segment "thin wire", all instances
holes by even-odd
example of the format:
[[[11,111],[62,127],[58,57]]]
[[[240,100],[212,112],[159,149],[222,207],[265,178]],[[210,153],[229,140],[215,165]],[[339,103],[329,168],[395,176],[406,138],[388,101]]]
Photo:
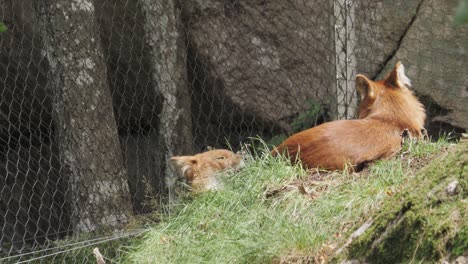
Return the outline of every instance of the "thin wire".
[[[60,251],[46,255],[19,262],[17,262],[17,264],[30,262],[33,261],[46,258],[53,256],[76,250],[95,245],[102,244],[102,243],[120,239],[125,237],[136,236],[148,231],[149,229],[145,230],[139,231],[138,232],[128,233],[123,235],[112,237],[108,239],[104,239],[94,243],[91,243],[73,248]],[[83,241],[86,242],[88,241]]]
[[[52,256],[61,254],[79,249],[80,249],[91,246],[100,244],[102,243],[120,239],[125,237],[136,236],[140,235],[150,230],[148,229],[143,229],[145,230],[134,231],[136,232],[127,233],[117,236],[110,237],[107,239],[103,239],[96,242],[64,250],[49,254],[34,258],[18,262],[17,263],[17,264],[30,262],[33,261],[46,258]],[[63,246],[61,247],[55,247],[57,248],[61,248],[66,247],[72,245],[89,242],[92,241],[96,241],[96,239],[91,239],[93,240],[88,240]],[[12,258],[22,257],[30,254],[32,253],[29,253],[25,254],[17,255],[1,259],[0,260],[6,260]],[[36,252],[31,252],[33,253],[42,252],[40,251],[34,251]],[[41,250],[44,251],[48,251],[48,249],[46,250]]]
[[[70,233],[74,230],[73,228],[69,228],[69,229],[64,230],[53,233],[47,233],[43,235],[36,236],[29,238],[15,240],[10,242],[11,243],[25,242],[27,241],[36,240],[36,239],[50,236],[57,235],[65,233]],[[113,221],[108,221],[109,225],[112,226],[112,224],[118,223],[121,221],[117,220],[111,220]],[[152,215],[152,213],[148,213],[146,214],[142,214],[143,217],[148,215]]]
[[[27,253],[10,256],[5,258],[1,258],[0,260],[3,260],[20,256],[26,256],[32,254],[36,254],[41,252],[50,251],[55,249],[67,247],[75,245],[82,244],[87,242],[103,240],[115,236],[109,236],[105,237],[102,237],[88,240],[82,241],[77,242],[64,245],[60,246],[53,247],[47,248],[40,250],[32,251]],[[131,233],[126,233],[129,234]],[[140,229],[139,231],[141,231]]]

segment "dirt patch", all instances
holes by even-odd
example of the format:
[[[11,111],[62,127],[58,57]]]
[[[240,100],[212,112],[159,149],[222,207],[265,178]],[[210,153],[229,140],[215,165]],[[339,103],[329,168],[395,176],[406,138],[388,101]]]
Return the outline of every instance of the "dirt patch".
[[[306,254],[303,252],[293,250],[287,253],[280,257],[273,259],[272,264],[287,264],[291,263],[300,264],[312,264],[310,263],[319,264],[323,264],[328,263],[330,255],[335,251],[336,245],[332,244],[324,244],[317,253],[311,254]]]

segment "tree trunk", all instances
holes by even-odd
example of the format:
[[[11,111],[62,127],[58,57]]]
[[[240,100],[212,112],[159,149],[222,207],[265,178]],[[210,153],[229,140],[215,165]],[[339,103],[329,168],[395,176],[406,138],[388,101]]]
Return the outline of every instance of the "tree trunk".
[[[95,230],[98,226],[118,226],[128,220],[131,210],[126,171],[123,165],[122,155],[117,135],[117,131],[112,104],[112,100],[107,81],[107,74],[94,15],[94,3],[90,0],[38,0],[35,5],[39,14],[45,56],[50,66],[48,86],[54,93],[53,103],[57,137],[63,176],[68,180],[68,190],[64,191],[68,194],[71,208],[71,221],[75,232]]]
[[[143,10],[146,16],[145,25],[145,34],[146,43],[151,47],[152,61],[152,75],[154,80],[158,85],[156,89],[163,99],[162,111],[160,115],[159,137],[162,144],[161,150],[164,151],[165,177],[167,186],[171,187],[176,179],[172,170],[168,163],[170,158],[175,155],[186,154],[191,154],[193,150],[192,125],[190,106],[190,95],[188,90],[186,60],[186,45],[183,32],[180,9],[177,5],[176,0],[162,0],[158,1],[146,0],[142,0],[143,6]]]

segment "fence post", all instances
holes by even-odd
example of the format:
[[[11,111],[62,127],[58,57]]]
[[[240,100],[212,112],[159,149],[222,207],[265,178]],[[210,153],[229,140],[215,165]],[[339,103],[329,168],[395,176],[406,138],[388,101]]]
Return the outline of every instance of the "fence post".
[[[334,93],[336,107],[332,108],[333,115],[334,119],[350,119],[354,118],[357,107],[357,97],[355,89],[354,78],[356,70],[355,44],[356,40],[355,27],[355,5],[357,4],[350,0],[334,0],[334,31],[335,53],[335,76],[336,90]]]

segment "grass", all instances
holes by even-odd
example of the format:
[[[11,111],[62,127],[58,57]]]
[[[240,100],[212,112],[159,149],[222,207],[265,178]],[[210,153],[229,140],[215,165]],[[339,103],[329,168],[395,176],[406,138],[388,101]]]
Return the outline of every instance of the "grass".
[[[282,157],[272,157],[266,149],[248,157],[248,165],[243,171],[225,178],[225,190],[184,197],[172,210],[170,214],[161,215],[161,222],[152,228],[142,241],[135,245],[124,261],[131,263],[265,263],[308,259],[312,261],[324,260],[340,244],[347,238],[356,224],[361,222],[374,213],[385,200],[399,192],[409,178],[414,177],[413,163],[419,169],[422,165],[418,161],[439,153],[450,145],[445,138],[435,142],[426,142],[418,144],[411,144],[411,150],[395,159],[377,162],[360,174],[337,172],[328,174],[307,172],[298,165],[291,165],[289,161]]]
[[[443,260],[449,261],[466,253],[468,242],[466,222],[466,215],[468,208],[466,203],[468,179],[468,144],[465,142],[448,151],[439,151],[437,157],[404,184],[402,190],[384,201],[377,212],[372,215],[373,225],[369,228],[350,245],[348,254],[341,257],[353,259],[364,259],[371,263],[439,263]],[[450,193],[448,190],[448,186],[456,186]]]

